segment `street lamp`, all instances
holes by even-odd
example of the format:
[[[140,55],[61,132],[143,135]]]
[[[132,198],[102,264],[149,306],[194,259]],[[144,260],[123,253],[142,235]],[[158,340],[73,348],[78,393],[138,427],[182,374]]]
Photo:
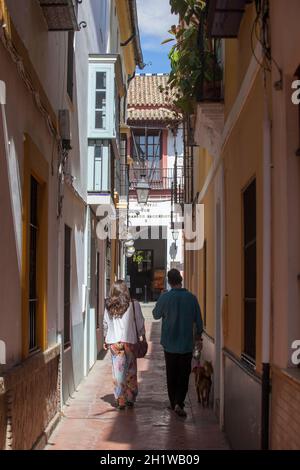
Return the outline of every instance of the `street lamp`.
[[[172,230],[172,237],[175,242],[178,240],[179,236],[179,230],[173,229]]]
[[[126,249],[126,253],[125,253],[127,257],[132,257],[134,255],[135,251],[136,251],[134,246],[130,246],[132,247],[127,247]]]
[[[149,182],[145,181],[145,175],[141,175],[141,180],[137,183],[136,187],[137,195],[137,199],[139,204],[146,204],[148,200],[150,188]]]
[[[134,240],[132,239],[130,239],[126,241],[125,240],[124,245],[126,247],[130,247],[134,246]]]

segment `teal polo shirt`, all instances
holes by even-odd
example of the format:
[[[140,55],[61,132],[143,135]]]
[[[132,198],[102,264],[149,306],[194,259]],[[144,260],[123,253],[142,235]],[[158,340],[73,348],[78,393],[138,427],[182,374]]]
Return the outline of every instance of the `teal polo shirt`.
[[[157,320],[162,319],[161,340],[161,344],[166,352],[184,354],[192,352],[194,343],[194,327],[199,336],[203,330],[203,325],[200,307],[197,298],[185,288],[173,288],[169,291],[162,294],[159,298],[153,311],[153,317]]]

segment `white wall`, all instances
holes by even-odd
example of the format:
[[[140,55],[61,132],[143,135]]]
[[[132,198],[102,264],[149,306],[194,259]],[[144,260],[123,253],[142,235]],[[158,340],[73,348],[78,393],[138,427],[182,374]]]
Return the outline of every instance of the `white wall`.
[[[43,87],[49,101],[55,113],[62,109],[69,109],[71,117],[72,149],[69,154],[68,172],[74,177],[74,188],[79,194],[79,198],[65,184],[62,217],[58,222],[56,215],[57,205],[57,171],[58,161],[54,142],[29,92],[21,79],[13,62],[0,44],[0,79],[5,82],[7,89],[7,101],[0,118],[0,213],[1,219],[0,243],[0,339],[6,341],[8,366],[21,361],[21,280],[22,228],[22,192],[24,147],[23,134],[28,132],[34,142],[49,164],[48,299],[48,342],[49,346],[57,342],[57,332],[63,332],[63,323],[64,225],[68,224],[72,229],[72,333],[78,338],[68,367],[74,369],[74,386],[78,381],[82,372],[83,351],[79,350],[83,340],[82,285],[86,283],[85,231],[86,209],[84,202],[87,196],[87,127],[88,57],[90,53],[120,52],[123,59],[123,51],[119,44],[120,40],[115,12],[115,2],[111,0],[86,0],[78,6],[78,21],[86,21],[88,27],[75,33],[75,53],[74,92],[72,104],[67,94],[67,60],[68,34],[64,32],[49,32],[41,8],[36,0],[7,0],[8,8],[15,26],[28,52],[29,58]],[[3,123],[7,125],[7,138],[3,133]],[[53,164],[53,176],[50,170]],[[101,345],[101,337],[97,343]],[[124,78],[126,73],[123,67]]]
[[[21,303],[22,299],[21,284],[22,223],[22,212],[21,214],[24,156],[24,133],[29,133],[36,146],[49,164],[48,229],[49,227],[48,247],[49,253],[55,253],[48,261],[48,303],[47,307],[48,315],[48,341],[49,347],[56,342],[56,334],[57,302],[55,297],[57,278],[57,258],[56,254],[57,238],[57,230],[56,207],[57,203],[56,184],[56,176],[52,176],[50,171],[53,151],[53,139],[50,135],[44,121],[31,96],[20,77],[15,65],[1,44],[0,49],[0,79],[6,83],[6,103],[2,108],[2,115],[0,119],[0,218],[1,222],[0,241],[0,338],[6,342],[7,348],[7,367],[17,363],[21,360],[21,333],[22,329],[21,318]],[[7,133],[3,131],[6,125]]]
[[[74,91],[73,106],[71,106],[68,97],[65,98],[65,104],[71,110],[72,120],[72,149],[69,155],[69,172],[75,178],[73,184],[83,200],[78,199],[70,189],[66,188],[65,193],[63,211],[60,227],[59,255],[60,263],[60,280],[59,309],[61,313],[60,331],[63,331],[63,310],[64,294],[63,290],[64,248],[64,223],[72,227],[72,268],[71,297],[72,335],[72,348],[64,353],[63,383],[64,399],[75,389],[85,374],[87,374],[91,365],[91,351],[97,351],[97,338],[94,330],[93,313],[89,310],[88,295],[84,300],[84,291],[88,283],[87,275],[89,237],[91,236],[90,228],[90,219],[87,220],[87,207],[83,204],[87,199],[88,141],[87,123],[88,119],[88,60],[90,54],[105,54],[107,49],[109,22],[109,1],[86,0],[79,6],[78,15],[78,20],[87,22],[87,27],[76,33],[74,42],[75,54]],[[98,338],[98,345],[101,346],[101,342]],[[93,362],[96,358],[96,353],[93,357]]]
[[[179,166],[183,166],[183,128],[180,126],[178,130],[177,134],[175,138],[175,147],[174,144],[174,137],[172,132],[170,130],[168,133],[168,141],[167,145],[168,157],[168,168],[172,168],[174,167],[175,159],[175,149],[176,147],[178,159],[177,164]]]

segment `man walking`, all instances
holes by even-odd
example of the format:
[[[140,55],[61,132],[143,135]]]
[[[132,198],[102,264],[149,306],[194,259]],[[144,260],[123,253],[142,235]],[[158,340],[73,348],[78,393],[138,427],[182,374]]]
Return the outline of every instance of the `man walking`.
[[[184,409],[184,402],[188,389],[193,347],[194,343],[194,326],[196,326],[196,340],[200,340],[203,329],[203,325],[200,308],[197,298],[185,288],[182,288],[182,277],[179,271],[175,269],[171,269],[168,273],[168,280],[171,290],[161,295],[153,311],[153,317],[157,320],[162,318],[161,343],[163,347],[165,355],[168,393],[171,407],[179,416],[186,417],[186,413]]]

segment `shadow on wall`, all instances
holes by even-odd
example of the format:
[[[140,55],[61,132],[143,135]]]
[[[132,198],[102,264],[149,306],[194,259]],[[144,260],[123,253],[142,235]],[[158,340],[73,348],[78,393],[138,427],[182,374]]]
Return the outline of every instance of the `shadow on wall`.
[[[6,392],[0,396],[0,448],[10,450],[30,450],[38,441],[42,437],[47,426],[57,413],[59,409],[59,346],[56,346],[43,353],[38,353],[24,361],[21,366],[14,367],[5,373],[4,377],[4,384]]]
[[[80,247],[78,250],[78,245],[83,238],[86,213],[74,211],[74,223],[71,246],[72,260],[71,287],[71,310],[70,314],[71,328],[71,338],[70,346],[63,350],[62,356],[62,394],[64,404],[70,398],[84,377],[84,326],[82,318],[81,305],[82,305],[81,296],[82,295],[81,288],[82,279],[80,276],[80,268],[82,264],[77,256],[80,251]],[[80,310],[75,312],[75,308]]]

